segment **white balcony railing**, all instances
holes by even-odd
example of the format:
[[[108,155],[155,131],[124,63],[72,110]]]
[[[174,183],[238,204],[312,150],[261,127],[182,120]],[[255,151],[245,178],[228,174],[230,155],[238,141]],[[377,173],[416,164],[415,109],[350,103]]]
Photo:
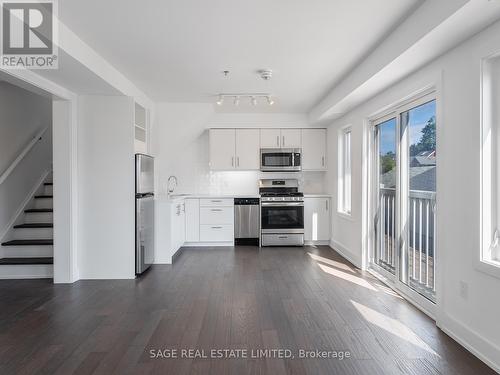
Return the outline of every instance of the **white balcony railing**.
[[[408,282],[411,287],[431,300],[435,301],[435,264],[434,260],[435,252],[435,192],[410,190],[408,208],[408,217],[403,226],[406,238],[407,250],[401,255],[405,258],[402,263],[407,265],[406,270],[408,277]],[[380,188],[379,214],[379,230],[377,234],[377,250],[375,256],[375,262],[381,267],[394,274],[396,269],[396,242],[395,238],[396,222],[396,202],[395,189]]]

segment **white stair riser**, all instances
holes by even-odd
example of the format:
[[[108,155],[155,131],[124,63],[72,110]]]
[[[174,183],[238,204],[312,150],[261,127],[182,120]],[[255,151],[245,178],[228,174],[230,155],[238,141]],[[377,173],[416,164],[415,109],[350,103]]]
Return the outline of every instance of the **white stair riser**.
[[[0,254],[2,254],[2,257],[53,257],[53,246],[0,246]]]
[[[53,213],[25,213],[25,215],[24,219],[25,223],[53,223]]]
[[[53,195],[53,186],[51,185],[49,186],[44,186],[44,194],[47,195]]]
[[[41,208],[52,208],[53,206],[53,200],[51,199],[35,199],[34,208],[40,209]]]
[[[53,238],[53,228],[20,228],[18,229],[14,229],[14,238],[19,240],[24,239],[49,239]]]
[[[0,265],[0,279],[13,279],[20,278],[18,279],[33,278],[53,278],[53,265]]]

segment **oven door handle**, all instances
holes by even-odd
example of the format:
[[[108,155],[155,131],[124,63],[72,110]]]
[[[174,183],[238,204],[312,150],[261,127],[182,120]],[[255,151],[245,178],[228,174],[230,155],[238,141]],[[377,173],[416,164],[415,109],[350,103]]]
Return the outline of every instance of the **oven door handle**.
[[[284,207],[291,206],[304,206],[304,203],[302,202],[262,202],[261,205],[265,207],[269,207],[286,206]]]

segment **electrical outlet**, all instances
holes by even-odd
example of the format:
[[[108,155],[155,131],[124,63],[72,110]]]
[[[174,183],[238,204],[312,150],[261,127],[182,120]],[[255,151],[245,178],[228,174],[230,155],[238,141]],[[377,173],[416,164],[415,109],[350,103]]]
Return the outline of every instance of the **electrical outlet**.
[[[468,299],[468,285],[465,281],[461,280],[460,279],[459,286],[459,293],[462,298],[466,300]]]

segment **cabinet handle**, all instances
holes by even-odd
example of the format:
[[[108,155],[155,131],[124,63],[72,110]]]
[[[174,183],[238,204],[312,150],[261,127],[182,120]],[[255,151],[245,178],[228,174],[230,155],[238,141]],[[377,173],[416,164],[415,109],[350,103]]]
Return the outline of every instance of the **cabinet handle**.
[[[234,155],[231,159],[231,164],[233,168],[234,166]]]
[[[210,228],[215,229],[222,229],[222,227],[220,226],[213,226]]]
[[[289,237],[287,236],[278,236],[278,239],[286,239]]]
[[[282,146],[285,147],[285,136],[283,136],[282,139]]]
[[[277,141],[277,147],[279,147],[279,136],[276,137]]]
[[[211,202],[215,203],[219,203],[223,201],[219,200],[211,200]]]
[[[219,212],[223,210],[221,209],[211,209],[211,211],[215,212]]]
[[[329,207],[328,198],[325,202],[326,207],[326,211],[330,210],[329,209]]]
[[[325,158],[326,157],[322,156],[322,165],[324,168],[325,164]]]
[[[239,167],[240,166],[239,155],[237,158],[237,167]]]

